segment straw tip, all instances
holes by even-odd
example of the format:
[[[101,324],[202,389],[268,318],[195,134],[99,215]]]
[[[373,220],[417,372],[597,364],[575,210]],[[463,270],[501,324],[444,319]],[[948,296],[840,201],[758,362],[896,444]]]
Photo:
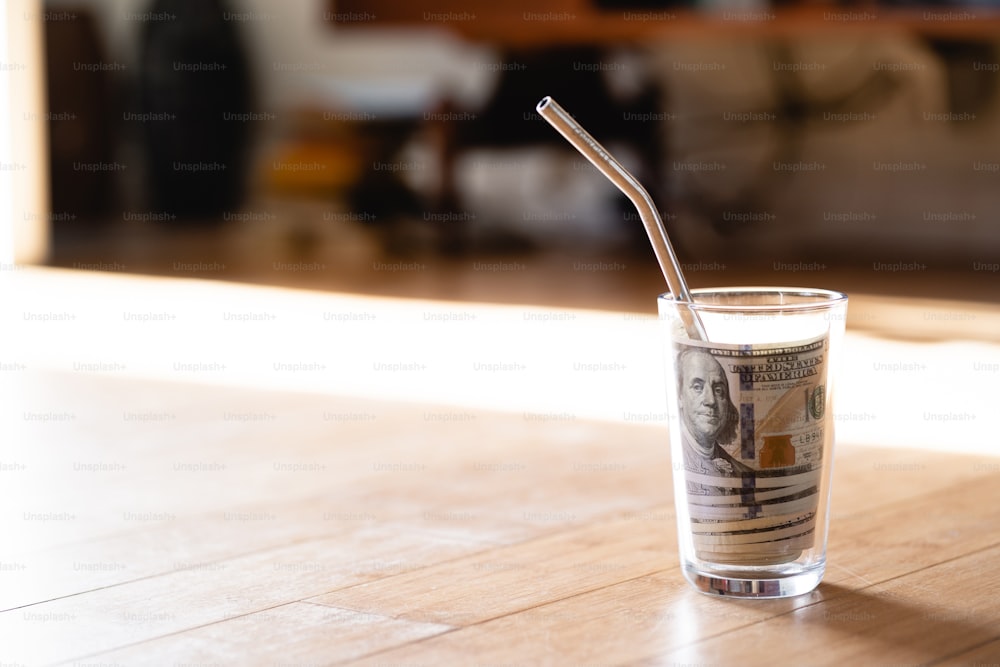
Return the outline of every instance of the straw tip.
[[[536,106],[536,111],[541,112],[552,102],[552,98],[550,96],[546,96],[540,100]]]

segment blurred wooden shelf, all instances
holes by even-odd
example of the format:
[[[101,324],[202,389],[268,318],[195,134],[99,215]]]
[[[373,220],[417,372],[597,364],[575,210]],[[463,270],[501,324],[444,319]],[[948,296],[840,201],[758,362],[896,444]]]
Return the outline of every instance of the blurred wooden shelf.
[[[472,40],[489,42],[511,47],[527,47],[565,44],[607,44],[715,38],[812,37],[865,34],[912,33],[943,38],[992,39],[1000,35],[1000,11],[993,7],[975,6],[932,6],[903,8],[864,4],[849,6],[816,3],[760,8],[710,11],[679,7],[656,9],[600,9],[585,0],[551,0],[539,3],[466,3],[448,0],[431,5],[403,3],[392,0],[336,0],[324,18],[338,29],[373,28],[444,29]]]

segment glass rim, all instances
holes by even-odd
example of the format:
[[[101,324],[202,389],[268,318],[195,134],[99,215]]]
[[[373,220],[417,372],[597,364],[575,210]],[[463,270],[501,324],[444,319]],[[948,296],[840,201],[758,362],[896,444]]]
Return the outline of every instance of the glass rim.
[[[691,302],[676,301],[672,292],[664,292],[658,296],[657,301],[684,306],[693,311],[718,312],[747,311],[759,312],[776,311],[802,311],[827,309],[847,303],[849,297],[846,293],[820,288],[760,286],[742,286],[738,287],[722,287],[698,288],[689,290],[695,301]],[[696,297],[715,294],[723,296],[741,295],[784,296],[797,297],[807,299],[796,303],[735,304],[722,304],[698,302]]]

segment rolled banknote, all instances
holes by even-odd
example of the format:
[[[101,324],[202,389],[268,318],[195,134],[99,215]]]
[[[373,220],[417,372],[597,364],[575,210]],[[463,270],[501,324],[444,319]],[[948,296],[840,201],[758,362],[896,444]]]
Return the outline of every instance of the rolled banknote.
[[[688,512],[697,557],[713,563],[750,565],[788,562],[813,545],[823,459],[825,412],[826,337],[777,346],[755,345],[732,345],[675,339],[678,411]]]

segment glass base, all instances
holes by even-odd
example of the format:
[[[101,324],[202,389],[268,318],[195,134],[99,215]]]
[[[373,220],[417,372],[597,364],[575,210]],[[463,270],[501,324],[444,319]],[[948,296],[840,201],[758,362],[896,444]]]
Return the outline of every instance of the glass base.
[[[758,572],[714,572],[696,568],[690,564],[683,568],[685,577],[696,590],[705,594],[737,598],[768,599],[790,597],[809,593],[817,587],[823,576],[826,567],[821,565],[795,573]]]

